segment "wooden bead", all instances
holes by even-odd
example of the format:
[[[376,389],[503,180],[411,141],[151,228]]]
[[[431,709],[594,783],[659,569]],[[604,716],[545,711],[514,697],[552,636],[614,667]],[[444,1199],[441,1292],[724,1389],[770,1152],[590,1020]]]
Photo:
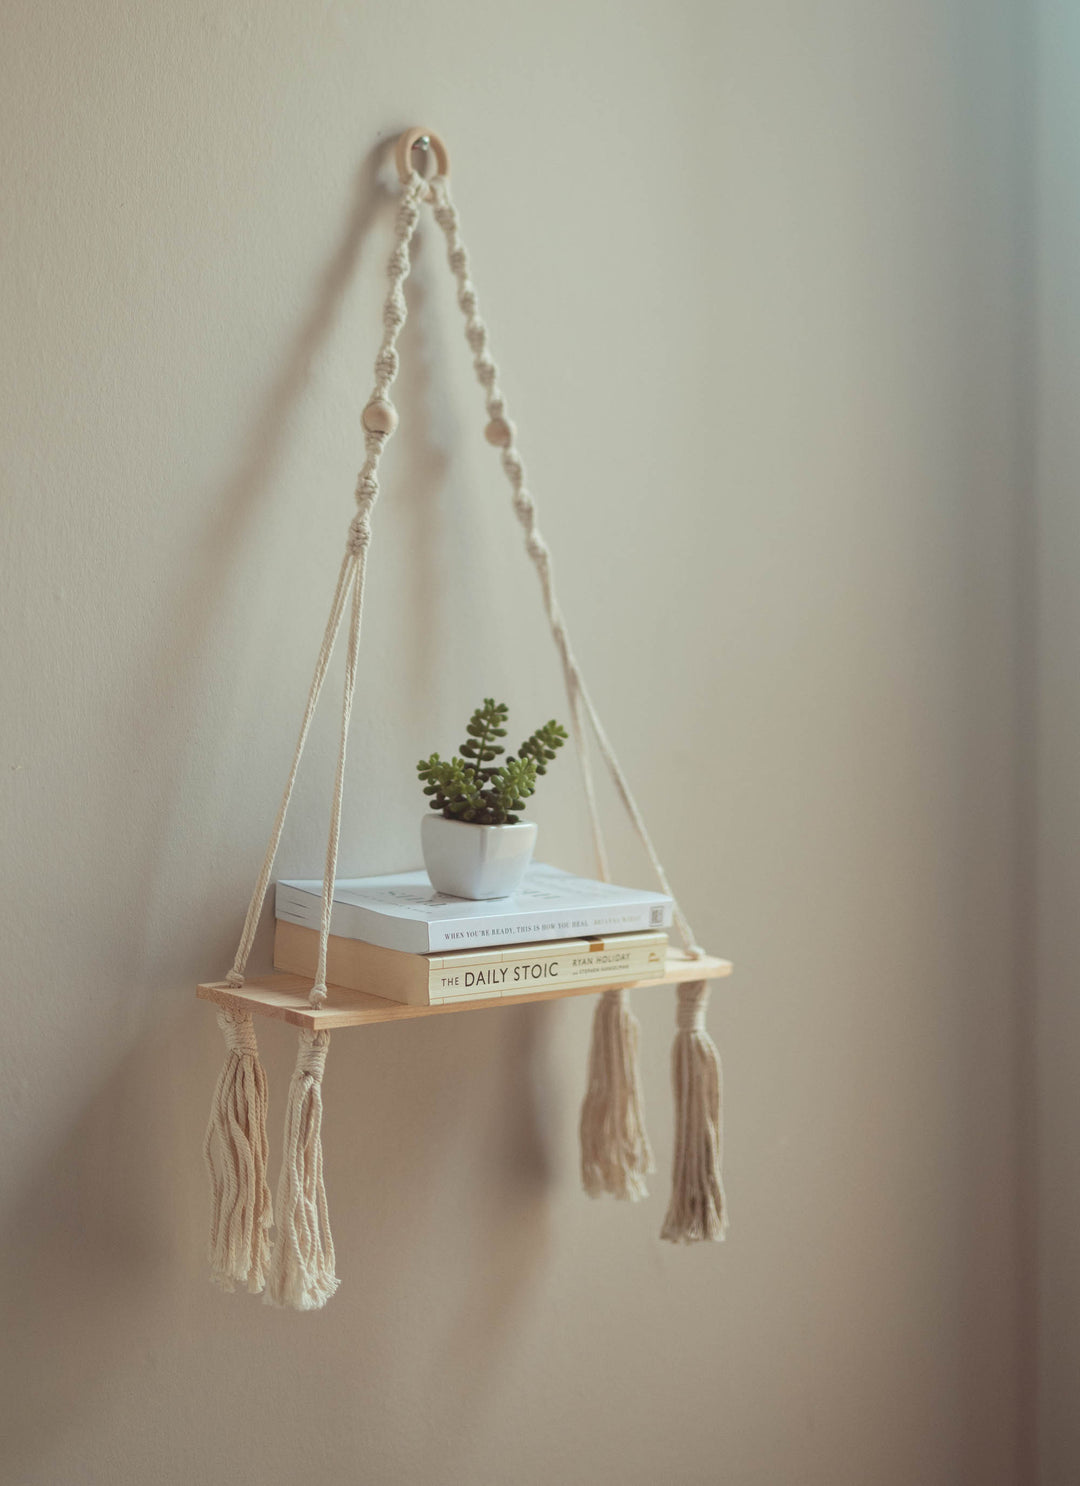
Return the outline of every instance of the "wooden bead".
[[[513,441],[515,433],[514,426],[508,420],[501,418],[495,418],[489,422],[485,429],[485,436],[488,442],[499,447],[509,447]]]
[[[431,129],[417,126],[406,131],[396,141],[395,155],[397,167],[403,184],[409,183],[414,166],[412,152],[414,145],[422,138],[427,137],[430,151],[434,154],[437,173],[444,177],[448,177],[450,172],[448,149],[440,136]]]
[[[398,423],[398,415],[392,404],[384,399],[374,399],[365,406],[362,415],[363,426],[370,432],[388,435],[393,433]]]

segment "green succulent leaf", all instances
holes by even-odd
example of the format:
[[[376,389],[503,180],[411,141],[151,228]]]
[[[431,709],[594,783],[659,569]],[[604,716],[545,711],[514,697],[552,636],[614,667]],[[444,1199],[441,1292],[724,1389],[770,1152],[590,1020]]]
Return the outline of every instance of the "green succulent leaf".
[[[536,730],[520,747],[517,756],[510,755],[495,763],[507,751],[497,740],[507,736],[508,707],[487,697],[470,717],[458,755],[444,761],[437,752],[418,762],[417,771],[431,808],[440,811],[445,817],[480,824],[518,823],[518,813],[535,790],[538,776],[542,775],[568,736],[565,730],[553,719]]]

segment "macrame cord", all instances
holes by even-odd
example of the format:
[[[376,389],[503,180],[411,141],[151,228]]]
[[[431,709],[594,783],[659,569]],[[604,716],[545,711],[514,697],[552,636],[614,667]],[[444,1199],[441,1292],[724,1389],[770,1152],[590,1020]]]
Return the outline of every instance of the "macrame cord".
[[[446,238],[449,265],[454,274],[476,377],[483,389],[488,417],[485,438],[501,450],[501,461],[512,490],[513,507],[525,532],[526,549],[538,572],[548,621],[561,660],[573,734],[581,767],[597,864],[601,877],[608,878],[607,860],[582,718],[586,718],[613,783],[664,892],[674,900],[674,920],[689,956],[696,958],[703,954],[675,897],[632,790],[602,724],[575,657],[554,587],[550,550],[540,533],[534,500],[527,487],[524,464],[516,443],[516,428],[509,418],[469,270],[469,263],[445,176],[436,176],[431,185],[434,215]],[[647,1195],[644,1177],[655,1168],[645,1126],[637,1056],[639,1028],[624,991],[610,990],[600,996],[594,1017],[587,1089],[580,1120],[582,1178],[586,1193],[635,1200]],[[683,1121],[696,1115],[694,1101],[701,1091],[695,1082],[677,1101],[676,1149],[688,1137]],[[687,1165],[683,1179],[676,1170],[671,1209],[679,1213],[699,1200],[679,1188],[701,1168]],[[675,1242],[723,1235],[682,1232],[670,1211],[662,1236]],[[710,1184],[720,1191],[719,1166],[710,1174]],[[713,1058],[719,1063],[715,1045],[708,1039]],[[676,1052],[683,1033],[677,1029]]]
[[[365,456],[356,487],[357,502],[288,776],[227,982],[241,988],[305,746],[341,626],[349,612],[341,721],[324,872],[317,968],[308,1001],[316,1009],[327,1001],[326,963],[338,852],[348,739],[355,689],[372,512],[379,495],[378,468],[383,451],[399,420],[389,396],[400,366],[397,344],[407,313],[404,289],[421,202],[428,201],[444,234],[477,378],[485,391],[488,441],[499,448],[528,552],[538,571],[547,617],[560,656],[598,872],[607,881],[609,872],[586,735],[586,722],[663,891],[673,897],[663,865],[583,680],[555,594],[549,549],[543,540],[488,342],[445,174],[428,181],[412,170],[399,203],[373,391],[363,413]],[[250,1013],[236,1003],[218,1014],[228,1053],[214,1098],[205,1144],[212,1198],[210,1249],[212,1277],[228,1289],[240,1284],[276,1304],[303,1310],[322,1307],[338,1286],[323,1176],[321,1088],[330,1033],[302,1031],[285,1117],[284,1153],[277,1200],[278,1224],[271,1254],[268,1234],[273,1221],[267,1184],[266,1085]],[[644,1123],[638,1064],[639,1028],[623,989],[601,994],[593,1026],[588,1086],[581,1117],[582,1175],[586,1192],[636,1200],[646,1194],[644,1177],[655,1168]],[[676,1241],[722,1237],[724,1220],[719,1168],[719,1062],[703,1021],[704,995],[696,1000],[700,1014],[692,1029],[683,1025],[684,994],[707,984],[681,986],[673,1069],[677,1108],[675,1187],[662,1237]],[[702,954],[677,903],[674,920],[690,957]]]

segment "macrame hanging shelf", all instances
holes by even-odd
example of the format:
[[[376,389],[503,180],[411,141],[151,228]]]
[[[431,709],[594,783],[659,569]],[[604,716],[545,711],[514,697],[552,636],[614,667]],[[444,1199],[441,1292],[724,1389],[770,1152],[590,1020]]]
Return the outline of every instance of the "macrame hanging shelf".
[[[538,571],[545,608],[564,673],[572,735],[576,744],[599,876],[608,879],[607,857],[595,794],[587,737],[590,733],[664,892],[674,896],[643,819],[583,680],[555,594],[550,553],[538,530],[536,512],[489,346],[449,190],[449,154],[443,141],[430,129],[412,128],[397,140],[395,158],[402,186],[373,392],[363,412],[365,455],[343,557],[291,767],[250,903],[232,969],[224,980],[199,984],[197,996],[214,1003],[228,1052],[213,1099],[204,1148],[212,1199],[209,1251],[212,1278],[225,1289],[245,1288],[279,1305],[308,1310],[323,1306],[338,1286],[322,1167],[322,1081],[331,1030],[577,995],[598,995],[580,1129],[582,1179],[587,1194],[637,1200],[647,1195],[645,1177],[655,1168],[644,1124],[638,1065],[638,1025],[628,1005],[628,990],[673,984],[679,992],[672,1072],[677,1111],[672,1196],[660,1237],[676,1242],[722,1239],[727,1223],[721,1176],[721,1086],[719,1057],[704,1024],[709,981],[730,974],[731,964],[700,949],[677,903],[673,915],[684,947],[669,949],[663,973],[643,979],[428,1006],[409,1005],[326,983],[326,964],[372,513],[379,495],[378,464],[399,419],[389,396],[400,365],[397,344],[407,313],[404,287],[411,265],[411,244],[425,203],[444,233],[476,376],[486,396],[486,439],[499,451],[530,556]],[[339,747],[324,875],[318,966],[313,979],[281,973],[248,978],[245,974],[305,744],[337,638],[345,625],[347,642]],[[288,1096],[276,1222],[268,1186],[267,1085],[253,1028],[256,1014],[298,1026],[300,1049]],[[416,168],[416,156],[435,159],[431,178]]]

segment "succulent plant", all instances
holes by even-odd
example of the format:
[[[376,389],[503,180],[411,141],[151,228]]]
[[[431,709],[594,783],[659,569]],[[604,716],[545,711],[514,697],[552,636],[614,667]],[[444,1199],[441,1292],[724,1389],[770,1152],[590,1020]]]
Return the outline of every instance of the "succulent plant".
[[[527,737],[516,752],[495,763],[506,750],[498,740],[507,737],[508,707],[488,697],[473,713],[467,727],[467,737],[456,756],[444,761],[437,752],[418,762],[417,770],[432,809],[440,811],[448,819],[483,825],[516,824],[527,800],[535,792],[536,783],[567,738],[566,730],[553,719]]]

